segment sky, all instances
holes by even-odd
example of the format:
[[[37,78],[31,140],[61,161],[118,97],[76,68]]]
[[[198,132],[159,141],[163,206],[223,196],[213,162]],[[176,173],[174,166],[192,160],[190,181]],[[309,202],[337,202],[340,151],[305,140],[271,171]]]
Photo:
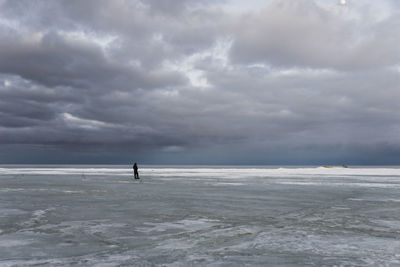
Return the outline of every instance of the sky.
[[[310,165],[333,164],[364,165],[400,165],[400,3],[396,0],[253,0],[249,1],[173,0],[55,0],[0,0],[0,164],[127,164],[136,161],[140,164]]]

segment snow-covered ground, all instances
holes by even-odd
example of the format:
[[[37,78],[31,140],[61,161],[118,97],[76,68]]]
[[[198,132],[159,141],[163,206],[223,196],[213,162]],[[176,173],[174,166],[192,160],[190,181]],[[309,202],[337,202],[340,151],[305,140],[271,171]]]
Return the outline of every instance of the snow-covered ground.
[[[157,266],[240,266],[246,265],[321,266],[355,266],[400,265],[400,169],[384,167],[368,168],[326,168],[198,167],[147,167],[138,169],[143,181],[134,181],[131,166],[84,167],[74,166],[35,167],[31,166],[0,166],[0,266],[46,265],[51,266],[116,266],[120,265]]]

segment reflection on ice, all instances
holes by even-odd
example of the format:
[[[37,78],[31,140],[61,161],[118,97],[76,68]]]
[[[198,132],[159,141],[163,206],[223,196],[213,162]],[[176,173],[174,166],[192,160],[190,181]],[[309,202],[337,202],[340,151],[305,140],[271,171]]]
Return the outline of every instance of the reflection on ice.
[[[267,168],[263,167],[251,168],[236,168],[228,167],[220,168],[214,167],[210,168],[204,167],[188,168],[184,167],[176,168],[159,168],[145,167],[140,169],[141,173],[148,175],[152,175],[160,177],[183,177],[187,178],[192,177],[196,177],[200,174],[204,177],[232,178],[251,177],[280,177],[303,176],[307,175],[308,177],[315,176],[321,177],[322,176],[385,176],[400,175],[400,168],[387,168],[383,167],[369,168],[330,168],[318,167],[296,168]],[[74,167],[66,168],[59,167],[55,168],[43,168],[39,167],[31,168],[20,168],[16,167],[10,168],[0,168],[0,175],[79,175],[84,179],[86,175],[104,175],[125,176],[132,175],[129,165],[111,168],[86,168],[82,167],[78,168]]]

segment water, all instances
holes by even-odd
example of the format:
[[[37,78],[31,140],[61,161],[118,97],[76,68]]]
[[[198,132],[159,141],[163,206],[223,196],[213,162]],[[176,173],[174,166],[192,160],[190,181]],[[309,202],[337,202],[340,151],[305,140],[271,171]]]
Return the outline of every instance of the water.
[[[106,166],[102,167],[80,166],[0,166],[0,266],[119,266],[266,266],[400,266],[400,169],[387,167],[335,169],[317,168],[251,168],[215,167],[211,168],[187,167],[173,168],[148,166],[139,169],[142,182],[133,181],[131,166]]]

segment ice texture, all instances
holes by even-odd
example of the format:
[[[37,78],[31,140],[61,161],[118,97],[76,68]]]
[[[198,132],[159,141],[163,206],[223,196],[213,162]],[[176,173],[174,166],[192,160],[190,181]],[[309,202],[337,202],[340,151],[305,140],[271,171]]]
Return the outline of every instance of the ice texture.
[[[324,168],[320,167],[289,168],[281,167],[168,167],[146,166],[139,169],[141,181],[134,181],[131,166],[38,166],[0,166],[0,266],[229,266],[400,266],[400,169],[395,167]]]

